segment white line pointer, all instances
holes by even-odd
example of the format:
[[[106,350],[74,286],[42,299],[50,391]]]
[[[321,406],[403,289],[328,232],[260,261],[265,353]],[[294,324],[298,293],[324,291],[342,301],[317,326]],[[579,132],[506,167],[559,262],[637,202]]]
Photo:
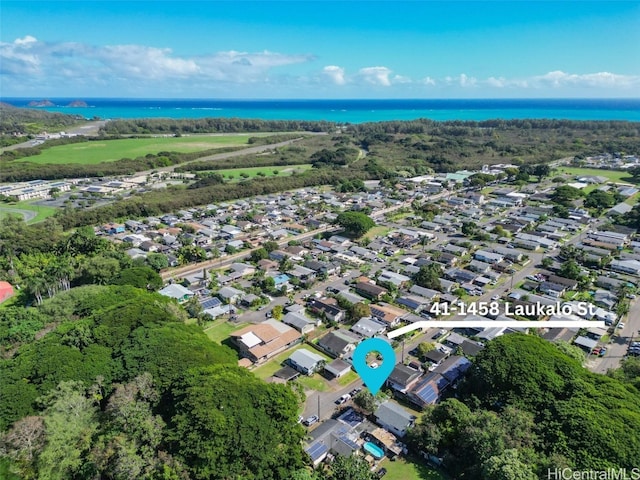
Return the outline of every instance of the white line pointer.
[[[417,321],[412,324],[394,330],[387,333],[387,337],[391,339],[415,330],[422,329],[423,331],[429,328],[579,328],[606,328],[604,321],[575,320],[541,321],[521,321],[515,320],[493,321],[489,320],[485,321],[439,321],[435,320],[429,321]]]

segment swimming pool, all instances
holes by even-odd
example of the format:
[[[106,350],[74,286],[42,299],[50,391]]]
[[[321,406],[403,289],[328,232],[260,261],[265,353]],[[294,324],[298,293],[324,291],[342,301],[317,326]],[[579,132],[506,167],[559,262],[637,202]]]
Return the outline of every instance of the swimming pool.
[[[380,459],[384,457],[384,451],[380,447],[375,444],[371,442],[366,442],[363,446],[364,450],[375,458]]]

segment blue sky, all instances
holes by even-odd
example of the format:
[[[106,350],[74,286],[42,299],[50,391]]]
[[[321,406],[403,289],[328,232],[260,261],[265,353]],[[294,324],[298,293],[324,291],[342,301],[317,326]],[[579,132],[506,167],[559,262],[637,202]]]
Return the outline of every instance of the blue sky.
[[[260,2],[86,1],[2,1],[0,9],[0,95],[8,97],[271,98],[537,98],[568,97],[599,98],[640,96],[640,1],[495,1],[491,2],[371,1]]]

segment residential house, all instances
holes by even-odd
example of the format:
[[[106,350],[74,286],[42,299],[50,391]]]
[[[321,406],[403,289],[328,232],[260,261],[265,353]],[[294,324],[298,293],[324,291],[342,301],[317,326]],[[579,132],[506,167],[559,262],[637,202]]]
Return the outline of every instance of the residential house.
[[[472,260],[467,267],[467,269],[473,272],[478,273],[484,274],[490,271],[492,266],[491,264],[476,260]]]
[[[504,258],[503,255],[484,250],[479,250],[474,253],[474,258],[479,261],[491,264],[502,262]]]
[[[540,283],[538,287],[538,292],[546,294],[555,298],[559,298],[564,294],[566,287],[562,285],[548,281]]]
[[[335,378],[339,378],[345,375],[351,371],[351,365],[347,362],[339,358],[337,358],[328,364],[324,366],[324,370],[330,377]]]
[[[340,322],[345,320],[346,312],[337,306],[335,299],[324,298],[320,299],[315,298],[311,298],[308,303],[308,308],[316,314],[326,317],[328,321]]]
[[[369,338],[379,335],[383,334],[387,328],[387,324],[383,322],[372,317],[363,317],[355,324],[350,328],[351,331],[356,333],[364,337]]]
[[[375,422],[386,430],[392,433],[398,437],[404,437],[408,429],[414,426],[416,417],[395,402],[391,401],[386,401],[377,408],[374,414]]]
[[[407,276],[390,271],[386,270],[381,270],[378,278],[378,282],[381,283],[390,284],[399,289],[404,288],[402,287],[412,280]]]
[[[328,262],[324,262],[313,260],[307,260],[303,265],[307,268],[313,270],[318,275],[325,275],[327,276],[335,274],[338,270],[339,267],[333,264]]]
[[[237,304],[244,294],[244,292],[235,288],[225,286],[218,291],[217,295],[221,300],[227,304]]]
[[[310,376],[321,369],[324,365],[326,363],[324,357],[307,349],[301,348],[292,353],[286,361],[286,363],[301,373]]]
[[[317,346],[330,356],[334,358],[341,358],[351,353],[360,341],[360,337],[346,330],[341,329],[330,332],[318,340]]]
[[[440,292],[417,285],[413,285],[409,290],[410,293],[426,298],[431,301],[440,295]],[[441,281],[442,283],[442,278]]]
[[[406,397],[410,402],[421,408],[434,404],[438,402],[443,391],[448,387],[449,383],[440,373],[430,372],[419,380],[409,392]]]
[[[382,296],[388,293],[388,290],[382,287],[368,283],[363,282],[359,282],[355,285],[355,289],[357,293],[367,298],[374,300],[381,300]]]
[[[612,260],[610,264],[610,268],[615,271],[630,274],[636,276],[640,276],[640,261],[636,260]]]
[[[178,300],[179,302],[183,302],[191,298],[194,294],[191,290],[179,284],[170,284],[158,291],[159,294]]]
[[[393,306],[388,304],[371,304],[370,307],[372,316],[378,320],[386,324],[387,326],[392,328],[397,326],[400,322],[407,312],[404,310]]]
[[[262,363],[301,341],[302,335],[294,329],[282,323],[272,319],[269,319],[262,323],[254,325],[250,325],[238,331],[232,333],[230,337],[233,344],[237,346],[242,357],[248,358],[255,363]]]
[[[386,381],[388,387],[397,392],[404,394],[413,387],[422,374],[423,373],[399,362],[395,367],[389,376]]]
[[[303,334],[306,334],[314,330],[316,325],[315,321],[309,318],[302,312],[288,312],[281,321],[284,323],[291,326]]]

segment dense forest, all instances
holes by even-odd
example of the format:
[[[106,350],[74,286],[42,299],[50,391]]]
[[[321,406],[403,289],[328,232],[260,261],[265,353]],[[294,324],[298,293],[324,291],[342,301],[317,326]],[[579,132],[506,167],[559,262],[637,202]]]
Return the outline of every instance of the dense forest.
[[[0,135],[10,135],[15,133],[22,134],[37,134],[45,130],[63,129],[67,127],[77,125],[85,121],[84,117],[76,115],[71,115],[49,112],[42,110],[18,108],[0,101]]]
[[[509,478],[527,480],[544,479],[548,469],[599,470],[625,468],[631,471],[640,457],[640,392],[637,387],[640,381],[640,361],[636,359],[625,360],[622,368],[605,376],[591,373],[553,344],[533,335],[508,334],[491,341],[475,359],[467,379],[458,389],[457,396],[429,408],[416,428],[410,432],[409,443],[419,451],[442,458],[444,467],[456,478],[496,480]]]
[[[141,119],[119,120],[107,122],[101,131],[106,135],[139,134],[147,134],[151,133],[166,134],[229,133],[282,132],[330,132],[336,128],[336,124],[332,122],[318,121],[271,120],[231,118],[204,118],[202,119]]]

